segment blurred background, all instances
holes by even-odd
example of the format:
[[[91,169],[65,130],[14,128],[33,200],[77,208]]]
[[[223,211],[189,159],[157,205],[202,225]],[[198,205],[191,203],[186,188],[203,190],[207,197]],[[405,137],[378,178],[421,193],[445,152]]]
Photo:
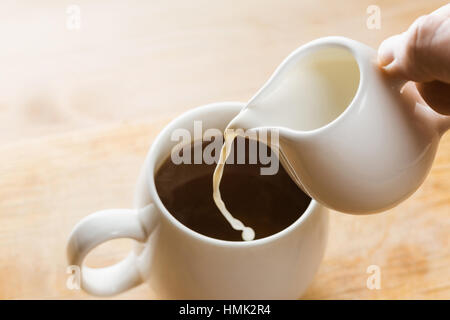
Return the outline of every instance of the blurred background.
[[[14,1],[3,0],[0,4],[0,214],[0,299],[36,298],[90,298],[88,294],[67,288],[65,244],[70,231],[77,221],[93,211],[113,207],[130,207],[136,178],[149,146],[156,135],[175,116],[196,106],[217,101],[247,101],[269,77],[276,67],[292,50],[315,38],[331,35],[341,35],[363,42],[375,48],[389,35],[405,31],[415,19],[444,5],[447,1],[427,0],[366,0],[328,1],[310,0],[148,1],[66,0]],[[410,199],[388,212],[373,216],[355,217],[331,212],[330,241],[324,261],[305,298],[376,299],[429,298],[450,299],[450,139],[448,133],[443,139],[433,168],[426,182]],[[121,259],[132,246],[131,240],[116,240],[100,247],[87,259],[90,266],[105,266]],[[366,285],[369,265],[381,266],[383,288],[371,291]],[[145,284],[117,298],[158,298]],[[379,8],[380,22],[378,26],[371,24],[374,12],[367,8],[373,4]]]

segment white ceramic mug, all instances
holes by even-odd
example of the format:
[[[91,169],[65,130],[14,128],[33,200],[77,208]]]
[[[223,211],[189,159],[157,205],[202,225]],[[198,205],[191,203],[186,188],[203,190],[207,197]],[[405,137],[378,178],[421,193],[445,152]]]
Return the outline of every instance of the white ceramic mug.
[[[198,233],[186,227],[172,216],[164,206],[156,191],[154,177],[156,171],[178,142],[170,140],[173,129],[184,128],[193,131],[194,120],[202,120],[203,129],[214,128],[224,130],[229,121],[244,107],[244,103],[224,102],[199,107],[180,116],[167,125],[154,142],[148,154],[139,178],[135,200],[135,209],[111,209],[94,213],[81,220],[74,228],[69,239],[67,249],[69,264],[81,266],[81,285],[84,290],[94,295],[114,295],[147,281],[161,298],[206,299],[295,299],[301,296],[310,283],[322,259],[326,245],[328,225],[328,213],[326,208],[312,200],[305,212],[292,225],[278,233],[265,238],[247,242],[237,242],[214,239]],[[136,245],[127,258],[113,266],[95,269],[82,266],[85,256],[97,245],[116,238],[130,238],[136,240]]]

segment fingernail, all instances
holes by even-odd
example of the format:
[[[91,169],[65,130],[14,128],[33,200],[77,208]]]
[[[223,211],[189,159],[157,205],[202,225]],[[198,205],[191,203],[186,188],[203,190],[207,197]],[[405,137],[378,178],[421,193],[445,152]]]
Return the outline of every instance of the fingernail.
[[[391,38],[389,38],[384,41],[383,41],[379,47],[378,52],[378,62],[381,67],[383,67],[387,66],[393,62],[395,58]]]

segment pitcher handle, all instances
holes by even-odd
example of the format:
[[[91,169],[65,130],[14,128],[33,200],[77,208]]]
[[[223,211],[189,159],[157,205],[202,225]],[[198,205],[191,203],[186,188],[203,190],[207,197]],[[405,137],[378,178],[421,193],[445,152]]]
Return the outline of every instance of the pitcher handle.
[[[117,294],[127,290],[143,282],[137,263],[137,257],[133,251],[124,259],[116,264],[103,268],[90,268],[83,265],[83,260],[89,252],[99,245],[109,240],[121,238],[130,238],[140,242],[145,242],[156,227],[156,214],[153,203],[145,207],[140,209],[111,209],[96,212],[84,218],[75,226],[70,235],[67,247],[67,252],[69,265],[79,267],[81,272],[81,287],[89,293],[100,296],[108,296]]]

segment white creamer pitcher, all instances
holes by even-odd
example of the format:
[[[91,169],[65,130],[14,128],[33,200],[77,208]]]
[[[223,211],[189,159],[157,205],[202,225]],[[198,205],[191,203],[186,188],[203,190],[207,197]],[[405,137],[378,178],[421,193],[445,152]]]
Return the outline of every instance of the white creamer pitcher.
[[[377,64],[375,50],[361,43],[342,37],[326,37],[311,42],[297,49],[283,61],[269,80],[249,102],[245,109],[232,121],[229,127],[257,130],[278,128],[280,137],[279,142],[282,163],[300,187],[312,197],[327,207],[343,212],[358,214],[379,212],[391,208],[412,194],[422,183],[429,171],[441,136],[450,126],[450,117],[438,114],[421,99],[414,85],[403,86],[407,81],[389,78]]]

